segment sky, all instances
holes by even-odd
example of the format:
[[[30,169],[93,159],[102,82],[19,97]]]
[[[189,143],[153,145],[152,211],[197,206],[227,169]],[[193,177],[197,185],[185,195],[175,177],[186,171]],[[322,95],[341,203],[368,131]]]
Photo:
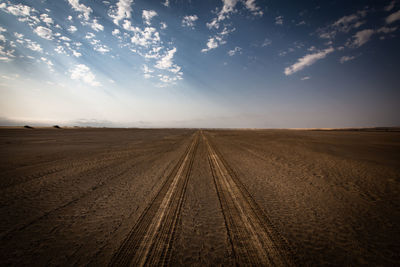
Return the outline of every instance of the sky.
[[[115,1],[87,0],[43,0],[17,1],[0,1],[0,125],[53,125],[123,127],[301,128],[400,126],[400,1],[313,1],[217,0],[188,1],[180,0],[119,0]]]

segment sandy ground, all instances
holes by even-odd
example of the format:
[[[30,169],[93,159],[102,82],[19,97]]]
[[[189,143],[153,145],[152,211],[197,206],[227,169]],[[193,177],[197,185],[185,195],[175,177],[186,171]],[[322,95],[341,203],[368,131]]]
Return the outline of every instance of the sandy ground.
[[[275,265],[279,266],[300,265],[400,265],[400,132],[251,130],[201,131],[179,129],[11,129],[1,128],[0,133],[0,265],[90,265],[94,266],[115,265],[179,265]]]

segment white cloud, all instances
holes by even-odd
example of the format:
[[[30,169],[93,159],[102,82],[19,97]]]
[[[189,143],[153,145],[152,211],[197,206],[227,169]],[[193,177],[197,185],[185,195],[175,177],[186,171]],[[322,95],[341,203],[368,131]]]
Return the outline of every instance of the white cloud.
[[[230,14],[236,12],[236,11],[235,7],[238,1],[239,0],[222,0],[223,2],[223,6],[221,9],[218,13],[217,17],[212,20],[211,22],[206,24],[209,29],[215,28],[218,29],[220,25],[221,24],[219,23],[227,18],[229,18]]]
[[[97,82],[95,76],[91,71],[89,67],[83,64],[78,64],[72,69],[69,70],[71,79],[75,80],[79,80],[89,85],[94,86],[101,86],[101,83]]]
[[[350,61],[356,58],[354,57],[356,56],[342,56],[339,61],[340,61],[341,64],[346,63],[344,62]]]
[[[132,8],[131,7],[133,0],[119,0],[118,4],[117,2],[117,7],[110,10],[109,15],[110,17],[114,19],[113,22],[117,25],[118,25],[120,20],[131,17]]]
[[[0,26],[0,32],[5,32],[8,31],[4,28]]]
[[[326,27],[323,29],[319,29],[319,37],[325,39],[332,39],[336,36],[338,32],[342,32],[347,33],[351,30],[357,28],[358,28],[366,22],[362,20],[366,15],[368,11],[362,10],[350,15],[344,16],[340,18],[330,25]]]
[[[235,12],[235,7],[238,1],[236,0],[222,0],[223,2],[223,6],[221,10],[218,15],[218,20],[221,21],[230,16],[229,15],[229,14]]]
[[[68,29],[69,32],[73,33],[77,31],[77,27],[76,27],[72,25],[71,25]]]
[[[228,55],[230,56],[234,56],[236,54],[241,54],[242,48],[240,47],[236,47],[233,49],[228,51]]]
[[[94,50],[103,54],[104,54],[110,51],[109,47],[105,45],[96,45],[94,48]]]
[[[229,29],[227,27],[223,27],[225,28],[218,34],[222,37],[225,37],[226,36],[230,33],[236,30],[235,28]]]
[[[373,34],[375,34],[375,31],[371,29],[367,29],[360,31],[353,35],[353,41],[348,41],[346,45],[350,47],[359,47],[363,45],[370,40]]]
[[[70,40],[71,42],[71,39],[65,36],[62,36],[58,39],[69,42]]]
[[[139,31],[141,30],[137,27],[133,27],[131,24],[131,21],[127,20],[124,20],[124,21],[123,25],[122,25],[125,30],[130,31]]]
[[[46,63],[50,71],[53,72],[54,70],[53,68],[54,64],[48,59],[44,57],[39,58],[45,63]]]
[[[73,54],[73,56],[77,57],[78,58],[83,55],[75,50],[71,49],[71,50]]]
[[[165,22],[161,22],[160,25],[160,27],[162,30],[167,28],[167,24]]]
[[[308,76],[303,77],[301,79],[302,81],[307,80],[308,80],[312,77]]]
[[[160,39],[159,34],[154,27],[146,27],[143,31],[139,30],[140,31],[135,32],[134,36],[131,38],[131,42],[134,44],[142,46],[147,47],[152,44],[156,44],[160,42]]]
[[[89,39],[91,40],[90,43],[91,44],[94,46],[94,45],[98,45],[100,42],[100,40],[94,39]]]
[[[151,23],[151,19],[155,16],[157,16],[157,12],[156,12],[153,10],[143,10],[142,15],[143,21],[144,19],[145,24],[150,25]]]
[[[15,56],[14,54],[15,50],[6,50],[5,47],[4,47],[0,45],[0,61],[8,62],[12,60]]]
[[[234,29],[236,28],[230,29],[227,28],[227,27],[223,27],[225,28],[219,33],[218,34],[211,37],[210,36],[206,45],[208,47],[203,49],[202,48],[201,52],[205,53],[211,50],[216,48],[220,45],[225,44],[226,42],[224,38],[230,33],[236,30]]]
[[[378,33],[384,33],[386,34],[391,33],[397,30],[399,28],[397,27],[382,27],[377,30]]]
[[[219,46],[217,41],[215,37],[210,37],[208,40],[207,44],[205,45],[208,47],[203,49],[200,51],[204,53],[216,48]]]
[[[71,5],[74,10],[81,13],[80,17],[83,16],[83,17],[87,22],[89,19],[89,17],[92,11],[92,9],[91,8],[79,3],[79,0],[68,0],[69,4]]]
[[[317,61],[324,58],[330,53],[334,52],[334,48],[331,47],[326,49],[312,54],[308,54],[299,59],[298,60],[297,62],[290,66],[286,68],[285,68],[284,72],[287,76],[299,71],[310,65],[314,64]]]
[[[143,66],[144,78],[148,79],[150,78],[154,76],[150,73],[152,73],[155,71],[151,69],[145,64]]]
[[[48,40],[52,40],[54,39],[53,34],[51,29],[42,26],[38,26],[34,31],[37,35],[43,38]]]
[[[165,87],[167,85],[176,84],[177,79],[178,80],[182,80],[182,76],[180,75],[171,76],[167,75],[159,74],[158,76],[161,82],[165,84],[158,85],[160,86],[158,87]]]
[[[115,29],[112,31],[112,35],[115,36],[119,35],[120,34],[120,30],[119,29]]]
[[[386,11],[391,11],[395,6],[395,1],[393,0],[392,2],[387,5],[384,9]]]
[[[346,32],[350,29],[354,22],[356,22],[360,19],[365,16],[366,13],[364,12],[359,12],[354,14],[342,17],[332,24],[335,27],[339,28],[341,31]],[[359,25],[358,23],[357,25]]]
[[[275,24],[279,25],[283,25],[283,16],[279,16],[275,17]]]
[[[196,15],[187,15],[189,16],[184,16],[182,22],[182,26],[187,27],[192,27],[192,29],[195,25],[195,21],[198,20],[198,16]]]
[[[173,64],[173,60],[174,54],[175,54],[177,50],[176,47],[175,47],[166,52],[166,54],[159,60],[158,60],[155,66],[156,68],[161,69],[167,69],[167,70],[175,66]]]
[[[152,59],[150,58],[154,59],[157,59],[161,57],[160,52],[163,48],[162,46],[157,46],[159,47],[154,47],[149,51],[145,54],[144,55],[145,58]]]
[[[42,14],[41,13],[40,18],[43,22],[47,24],[47,26],[52,26],[50,25],[54,23],[54,22],[52,18],[47,15],[49,14]]]
[[[260,45],[263,47],[265,47],[271,45],[272,41],[267,38],[266,38],[262,44]]]
[[[0,9],[2,9],[6,12],[13,15],[18,17],[18,21],[23,22],[27,22],[29,26],[33,27],[39,23],[40,23],[40,19],[33,14],[31,13],[37,12],[34,8],[21,4],[11,4],[9,1],[6,5],[4,2],[0,4]]]
[[[152,73],[155,71],[151,69],[145,64],[143,66],[143,72],[146,73]]]
[[[87,39],[91,39],[95,37],[95,34],[91,32],[88,32],[85,37]]]
[[[164,4],[163,2],[162,4],[167,7],[169,7],[169,3],[170,5],[169,0],[165,0]]]
[[[256,0],[245,0],[245,2],[244,3],[246,8],[250,11],[251,11],[254,16],[261,16],[263,15],[263,11],[261,11],[260,7],[256,6],[255,1]]]
[[[92,23],[90,23],[91,28],[96,31],[102,31],[104,30],[104,26],[99,23],[98,23],[97,19],[94,19]]]
[[[398,20],[400,20],[400,10],[397,10],[399,11],[393,13],[386,18],[386,23],[389,24],[390,24]]]
[[[7,12],[15,16],[28,16],[32,15],[30,13],[31,11],[35,11],[35,9],[25,5],[21,4],[13,5],[14,4],[9,4],[9,5],[7,8],[5,3],[2,4],[5,4],[1,6],[1,8],[5,8]]]
[[[26,45],[26,47],[33,51],[40,52],[44,51],[43,50],[41,46],[39,46],[41,45],[37,43],[33,41],[32,41],[29,39],[25,39]]]
[[[17,39],[22,39],[24,36],[25,35],[15,32],[14,35]]]
[[[58,54],[66,54],[66,52],[63,46],[59,45],[54,49]]]
[[[388,34],[393,32],[397,30],[399,28],[397,27],[388,27],[384,26],[376,30],[368,29],[367,29],[360,31],[353,35],[353,37],[346,42],[346,46],[349,47],[356,48],[360,47],[366,43],[371,39],[374,34]],[[385,39],[385,37],[381,35],[380,39]]]
[[[2,79],[9,80],[14,80],[20,76],[17,74],[15,74],[11,76],[3,75],[0,76]]]

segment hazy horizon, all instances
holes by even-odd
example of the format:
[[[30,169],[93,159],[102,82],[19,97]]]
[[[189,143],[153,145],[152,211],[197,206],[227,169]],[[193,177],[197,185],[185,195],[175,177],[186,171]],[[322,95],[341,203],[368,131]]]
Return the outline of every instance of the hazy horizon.
[[[53,125],[113,127],[270,128],[335,128],[358,127],[391,127],[400,125],[400,78],[398,74],[400,67],[399,37],[400,13],[400,1],[354,1],[308,2],[249,0],[194,1],[148,1],[130,0],[108,1],[65,0],[59,1],[2,1],[0,5],[0,125],[26,125],[49,126]]]

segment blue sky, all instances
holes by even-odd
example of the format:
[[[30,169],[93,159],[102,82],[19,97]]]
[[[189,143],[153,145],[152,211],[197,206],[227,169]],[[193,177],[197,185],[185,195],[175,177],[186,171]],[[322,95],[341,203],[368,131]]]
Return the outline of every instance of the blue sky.
[[[75,125],[126,127],[239,127],[282,128],[400,126],[400,89],[399,85],[400,53],[399,49],[400,1],[265,1],[261,0],[181,1],[120,0],[116,1],[70,0],[38,1],[0,1],[0,124]]]

